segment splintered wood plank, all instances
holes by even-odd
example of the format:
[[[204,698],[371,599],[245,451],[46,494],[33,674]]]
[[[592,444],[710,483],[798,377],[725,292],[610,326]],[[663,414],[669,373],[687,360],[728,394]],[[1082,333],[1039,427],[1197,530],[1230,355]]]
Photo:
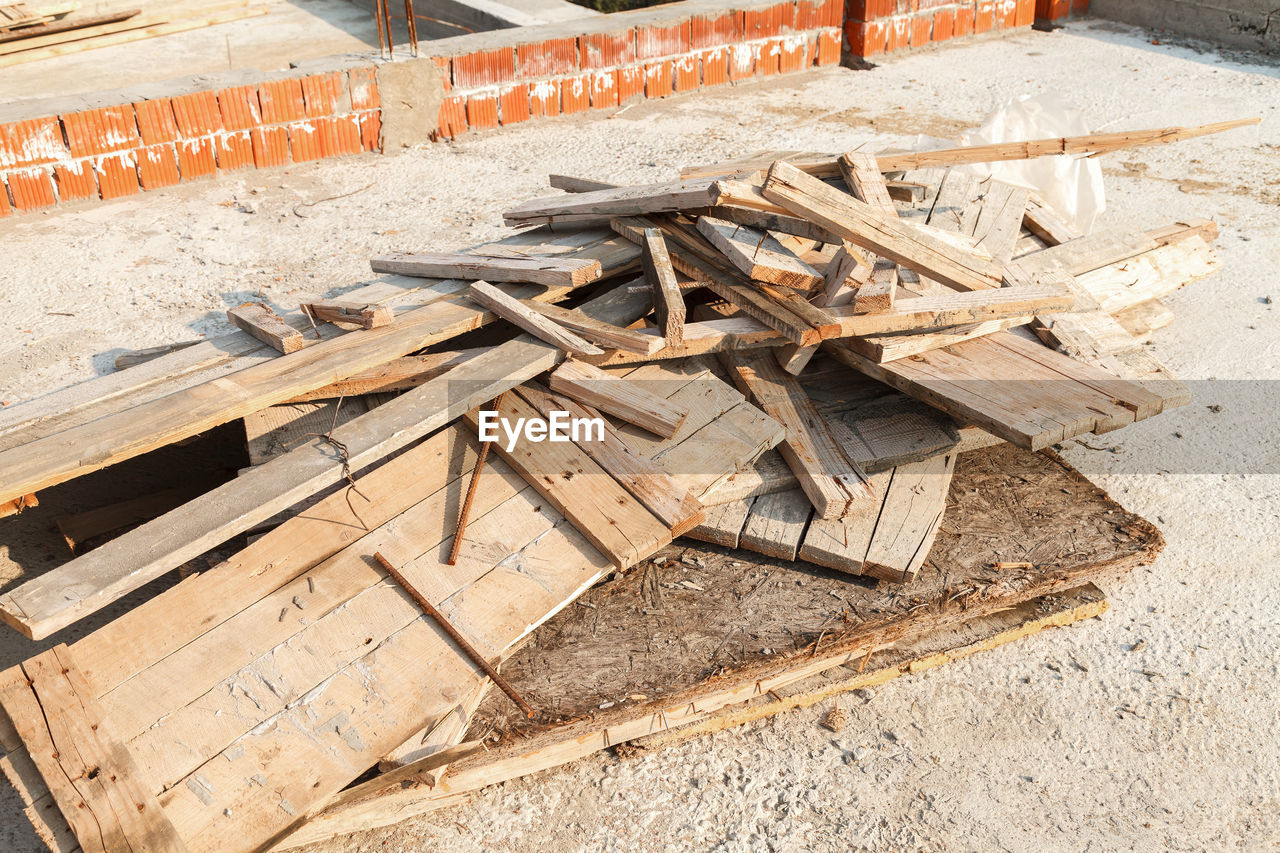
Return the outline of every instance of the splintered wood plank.
[[[227,318],[239,328],[284,354],[296,352],[303,347],[303,338],[301,332],[286,323],[268,307],[261,303],[248,302],[227,310]]]
[[[841,241],[834,234],[803,218],[782,213],[732,205],[720,205],[710,209],[709,213],[713,217],[764,231],[785,234],[828,244],[836,244]]]
[[[829,262],[825,272],[823,289],[814,298],[814,304],[823,307],[832,307],[848,304],[853,301],[858,290],[870,278],[873,267],[857,248],[842,242]]]
[[[979,245],[991,254],[994,260],[1001,264],[1007,264],[1011,261],[1020,235],[1029,194],[1025,188],[1017,187],[988,178],[979,184],[980,202],[967,213],[963,223],[964,232],[979,237]]]
[[[690,538],[735,549],[739,547],[741,534],[755,499],[755,496],[710,507],[706,511],[706,516],[703,522],[685,534]]]
[[[679,346],[683,340],[686,309],[683,299],[661,230],[647,227],[643,232],[642,257],[646,277],[652,289],[655,318],[667,346]]]
[[[531,441],[521,438],[511,450],[500,437],[493,449],[541,494],[620,569],[626,568],[671,541],[671,530],[631,495],[604,469],[573,442]],[[514,424],[518,418],[540,419],[540,413],[517,393],[502,397],[498,410],[499,416]],[[475,428],[477,422],[475,413],[469,413],[466,420]]]
[[[129,752],[115,739],[66,646],[58,646],[9,671],[0,700],[44,779],[54,781],[50,789],[85,850],[182,851],[186,848],[154,796],[147,781],[140,777]]]
[[[815,270],[783,246],[766,231],[758,231],[746,226],[708,216],[700,216],[697,221],[697,229],[739,270],[752,280],[769,282],[785,287],[806,291],[811,290],[821,284],[823,279]]]
[[[80,544],[91,538],[157,517],[195,496],[193,489],[179,487],[151,493],[72,515],[58,518],[55,523],[69,548],[74,554]]]
[[[477,304],[492,311],[503,319],[543,341],[559,348],[570,354],[583,355],[603,355],[604,351],[531,309],[525,304],[483,281],[472,282],[468,292],[469,297]]]
[[[366,329],[381,327],[390,324],[394,319],[394,313],[389,306],[344,300],[328,300],[322,301],[301,303],[300,307],[318,321],[350,324]]]
[[[838,166],[849,192],[887,217],[898,218],[897,208],[891,197],[880,167],[875,158],[862,152],[850,152],[841,156],[838,161]]]
[[[595,320],[576,310],[563,308],[552,304],[524,301],[522,305],[601,347],[651,356],[663,347],[664,343],[662,339]]]
[[[637,186],[621,187],[584,192],[569,196],[560,196],[530,200],[504,212],[504,222],[509,225],[529,225],[596,217],[627,216],[647,213],[711,207],[722,199],[722,194],[714,178]]]
[[[678,537],[704,520],[705,513],[701,505],[678,481],[656,464],[627,447],[612,426],[606,422],[601,439],[581,442],[578,447],[606,471],[644,506],[670,528],[672,537]],[[534,384],[527,384],[517,389],[517,393],[547,419],[554,410],[567,411],[573,418],[599,418],[599,413],[583,406],[570,397],[545,392]]]
[[[1172,311],[1156,298],[1116,312],[1113,316],[1139,343],[1146,341],[1153,332],[1171,324],[1175,319]]]
[[[674,436],[689,413],[688,409],[673,404],[666,399],[647,390],[643,385],[617,377],[591,365],[570,358],[551,374],[549,383],[552,390],[572,398],[585,405],[594,408],[666,438]]]
[[[741,534],[739,547],[783,560],[794,560],[806,527],[814,513],[813,507],[803,491],[795,490],[761,496],[754,499]]]
[[[865,474],[842,453],[812,403],[794,378],[782,372],[772,358],[755,355],[725,353],[725,363],[737,385],[786,428],[787,437],[779,450],[797,477],[819,516],[823,518],[838,518],[848,513],[853,503],[870,496]]]
[[[1028,199],[1023,219],[1023,225],[1030,231],[1050,246],[1064,243],[1082,236],[1081,232],[1050,207],[1039,197],[1033,194]]]
[[[547,177],[550,187],[572,193],[578,193],[609,189],[614,189],[616,185],[596,180],[557,174],[551,174]]]
[[[474,407],[556,365],[564,356],[553,347],[523,336],[487,350],[450,372],[394,399],[333,432],[332,437],[348,449],[346,461],[317,439],[172,511],[0,596],[0,618],[26,635],[38,639],[93,612],[177,566],[344,477],[345,470],[357,471],[452,421]],[[647,309],[648,296],[615,289],[579,307],[601,319],[621,324],[636,319]],[[397,331],[408,317],[392,326],[361,333],[364,338]],[[293,356],[271,359],[277,365]]]
[[[525,282],[550,286],[577,288],[597,280],[603,275],[601,261],[590,259],[531,257],[498,257],[459,253],[395,253],[373,258],[370,262],[371,269],[378,273],[391,273],[418,277],[467,280],[476,279],[501,282]]]
[[[973,254],[949,245],[905,222],[888,217],[869,205],[820,181],[783,162],[771,166],[764,188],[765,196],[799,215],[807,217],[852,243],[875,252],[900,264],[960,290],[973,290],[1000,286],[1001,272],[998,266]]]
[[[893,361],[962,342],[1029,323],[1033,318],[1029,314],[963,326],[949,327],[921,334],[894,334],[853,337],[843,341],[849,348],[872,360],[880,363]]]
[[[1100,309],[1109,313],[1116,313],[1152,299],[1164,297],[1191,282],[1215,272],[1221,264],[1214,251],[1201,236],[1191,235],[1185,239],[1167,244],[1107,266],[1076,275],[1076,284],[1097,301]]]
[[[454,367],[480,354],[484,348],[473,348],[420,355],[404,356],[330,384],[298,395],[280,405],[286,405],[321,400],[409,390],[445,373]]]

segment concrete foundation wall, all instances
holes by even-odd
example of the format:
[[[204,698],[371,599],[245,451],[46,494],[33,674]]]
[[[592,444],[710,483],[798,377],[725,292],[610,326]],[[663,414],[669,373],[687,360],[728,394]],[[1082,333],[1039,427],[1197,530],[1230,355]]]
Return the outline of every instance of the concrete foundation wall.
[[[1270,53],[1280,53],[1280,0],[1166,0],[1093,0],[1091,10],[1095,16],[1146,27],[1165,29],[1236,47]]]

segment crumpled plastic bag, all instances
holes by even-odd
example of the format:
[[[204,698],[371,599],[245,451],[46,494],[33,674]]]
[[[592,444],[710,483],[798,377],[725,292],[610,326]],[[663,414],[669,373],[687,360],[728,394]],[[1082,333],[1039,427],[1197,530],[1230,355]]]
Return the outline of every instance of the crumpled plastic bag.
[[[1097,161],[1084,155],[1059,155],[1026,160],[967,165],[956,167],[982,178],[990,177],[1003,182],[1027,188],[1036,194],[1051,208],[1082,233],[1088,233],[1099,215],[1105,210],[1105,194],[1101,168]],[[1085,135],[1091,133],[1081,112],[1068,106],[1055,94],[1017,96],[995,109],[980,126],[961,134],[959,144],[966,146],[1057,137]],[[926,150],[943,147],[940,140],[919,138],[913,150]]]

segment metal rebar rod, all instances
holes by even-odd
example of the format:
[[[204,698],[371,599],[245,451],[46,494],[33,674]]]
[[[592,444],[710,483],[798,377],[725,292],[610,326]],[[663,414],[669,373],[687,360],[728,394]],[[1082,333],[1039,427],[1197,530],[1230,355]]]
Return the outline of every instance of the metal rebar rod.
[[[386,26],[387,44],[387,52],[388,58],[394,58],[394,43],[391,18],[386,0],[375,0],[375,2],[381,4],[381,14]]]
[[[418,57],[418,40],[416,30],[416,18],[413,6],[413,0],[405,0],[405,8],[408,32],[413,57]]]
[[[382,0],[374,0],[375,12],[375,18],[380,55],[385,55],[386,49],[386,45],[384,35],[384,21]]]
[[[480,474],[488,454],[490,442],[482,442],[476,465],[472,473],[467,493],[459,513],[458,521],[450,551],[446,563],[451,566],[455,565],[463,539],[473,501],[477,490]],[[493,404],[493,410],[499,411],[506,392],[497,397]]]
[[[534,711],[525,701],[483,656],[450,624],[439,610],[433,605],[379,552],[375,552],[373,556],[380,565],[404,590],[445,632],[480,669],[531,719],[534,715]]]

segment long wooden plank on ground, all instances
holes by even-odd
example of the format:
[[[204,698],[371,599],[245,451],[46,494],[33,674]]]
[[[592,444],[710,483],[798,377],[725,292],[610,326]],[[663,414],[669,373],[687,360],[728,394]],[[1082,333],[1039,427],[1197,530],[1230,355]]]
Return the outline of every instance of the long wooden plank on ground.
[[[557,364],[564,357],[558,350],[524,336],[492,349],[336,430],[332,436],[346,448],[346,460],[320,440],[307,444],[44,575],[31,580],[0,597],[0,619],[33,638],[41,638],[73,622],[328,485],[339,481],[347,469],[356,471],[461,416],[467,410]],[[647,309],[649,295],[629,293],[625,288],[612,290],[579,308],[600,319],[617,323],[631,322]]]
[[[826,425],[794,378],[782,372],[772,358],[748,355],[725,354],[726,367],[731,371],[733,380],[767,412],[786,427],[787,437],[780,450],[821,518],[840,518],[849,513],[854,503],[870,497],[866,475],[844,455],[831,435]]]
[[[551,286],[577,288],[597,280],[602,276],[602,265],[597,260],[545,257],[513,258],[457,253],[397,253],[371,258],[370,265],[374,272],[447,279],[477,279],[500,282],[526,282]]]

